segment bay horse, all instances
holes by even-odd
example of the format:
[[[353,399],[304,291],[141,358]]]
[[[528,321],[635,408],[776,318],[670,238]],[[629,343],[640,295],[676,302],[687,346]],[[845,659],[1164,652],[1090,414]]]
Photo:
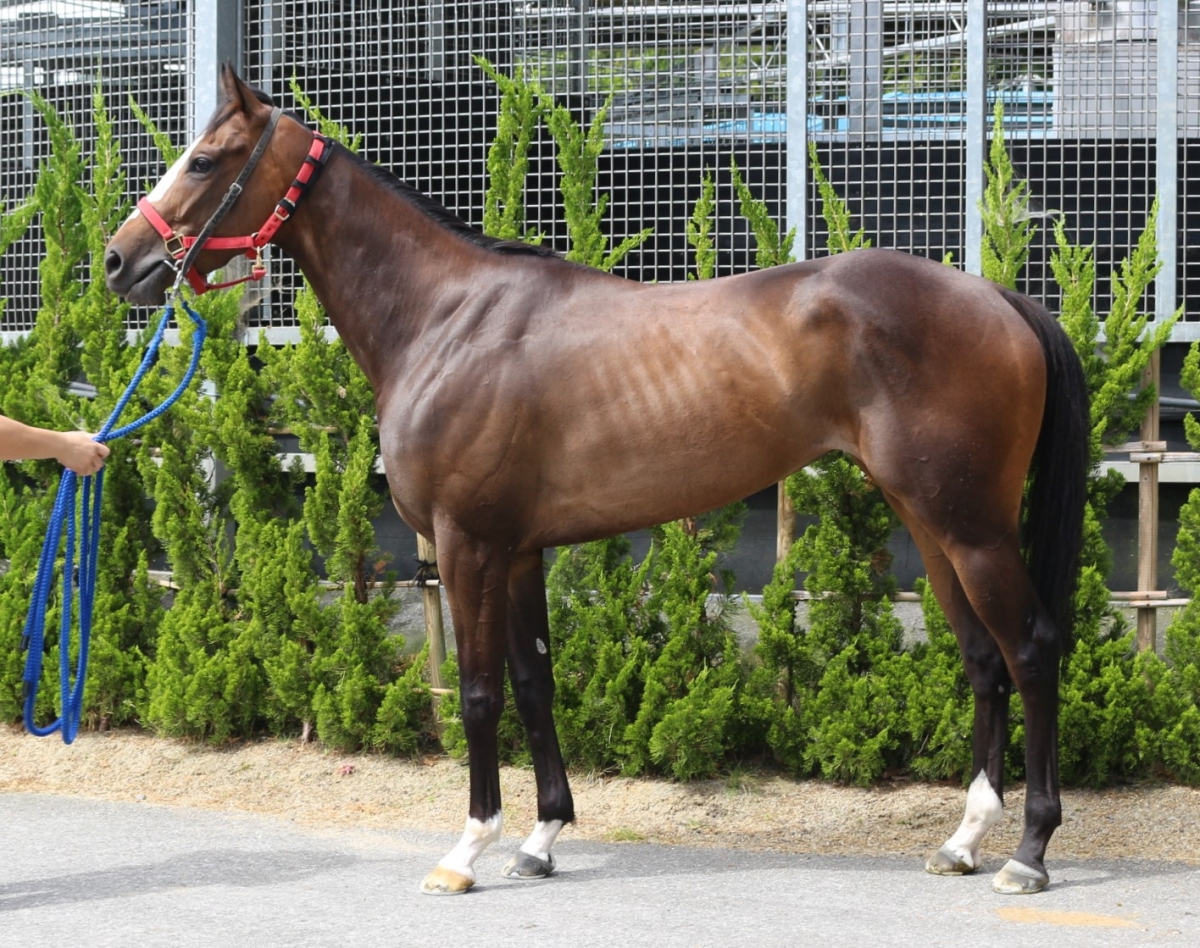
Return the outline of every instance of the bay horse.
[[[535,765],[537,824],[502,873],[513,879],[543,878],[556,868],[551,846],[575,812],[552,717],[553,684],[542,551],[704,513],[764,489],[830,451],[845,451],[866,471],[910,530],[958,642],[975,697],[972,775],[961,826],[926,862],[933,874],[958,875],[978,869],[983,836],[1001,817],[1009,693],[1018,688],[1025,714],[1027,779],[1023,838],[992,884],[999,893],[1037,892],[1049,882],[1043,856],[1061,817],[1057,760],[1058,674],[1081,540],[1088,453],[1088,400],[1081,365],[1063,330],[1041,305],[976,276],[895,251],[866,250],[708,281],[644,285],[566,261],[544,248],[488,238],[387,173],[309,130],[225,68],[217,108],[207,127],[111,239],[104,259],[109,289],[137,304],[158,304],[184,274],[201,290],[205,274],[270,240],[296,260],[375,393],[382,458],[394,507],[414,530],[435,541],[457,636],[463,723],[469,748],[470,802],[464,834],[421,884],[431,894],[460,893],[476,883],[475,859],[502,834],[497,734],[506,664]],[[1022,497],[1030,469],[1035,472],[1023,524]]]

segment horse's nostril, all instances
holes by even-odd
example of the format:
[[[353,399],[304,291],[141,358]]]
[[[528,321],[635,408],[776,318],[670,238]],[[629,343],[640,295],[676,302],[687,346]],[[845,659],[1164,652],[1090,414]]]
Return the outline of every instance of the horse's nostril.
[[[106,274],[111,276],[120,270],[123,262],[122,256],[118,250],[114,249],[110,249],[106,252],[104,261]]]

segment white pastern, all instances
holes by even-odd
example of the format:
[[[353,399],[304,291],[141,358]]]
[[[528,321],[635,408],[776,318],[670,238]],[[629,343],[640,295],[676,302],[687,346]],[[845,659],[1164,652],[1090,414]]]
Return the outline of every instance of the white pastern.
[[[981,771],[969,787],[965,813],[960,826],[943,848],[950,850],[972,868],[978,868],[980,844],[990,828],[1000,822],[1003,816],[1003,805],[987,778],[985,772]]]
[[[564,824],[560,819],[551,821],[538,821],[530,835],[520,847],[520,851],[538,858],[545,862],[549,861],[551,849]]]
[[[473,863],[486,848],[500,838],[502,827],[502,815],[499,812],[485,822],[468,817],[463,835],[454,848],[439,862],[439,866],[453,871],[473,880],[475,879]]]

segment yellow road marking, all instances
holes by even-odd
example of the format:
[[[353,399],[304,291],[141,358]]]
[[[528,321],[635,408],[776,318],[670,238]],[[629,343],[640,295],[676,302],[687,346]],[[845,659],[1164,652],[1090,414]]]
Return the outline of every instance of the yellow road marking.
[[[1060,911],[1021,907],[1007,907],[994,909],[997,916],[1006,921],[1030,924],[1042,924],[1075,927],[1112,928],[1130,928],[1137,927],[1135,923],[1127,918],[1115,916],[1083,912]]]

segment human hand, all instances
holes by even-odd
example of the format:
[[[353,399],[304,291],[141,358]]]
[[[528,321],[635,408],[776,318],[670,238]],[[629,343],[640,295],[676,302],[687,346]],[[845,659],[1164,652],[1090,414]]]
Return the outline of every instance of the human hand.
[[[88,476],[94,474],[103,467],[110,450],[106,445],[93,440],[93,435],[86,432],[74,431],[59,433],[60,445],[55,457],[60,463],[80,476]]]

